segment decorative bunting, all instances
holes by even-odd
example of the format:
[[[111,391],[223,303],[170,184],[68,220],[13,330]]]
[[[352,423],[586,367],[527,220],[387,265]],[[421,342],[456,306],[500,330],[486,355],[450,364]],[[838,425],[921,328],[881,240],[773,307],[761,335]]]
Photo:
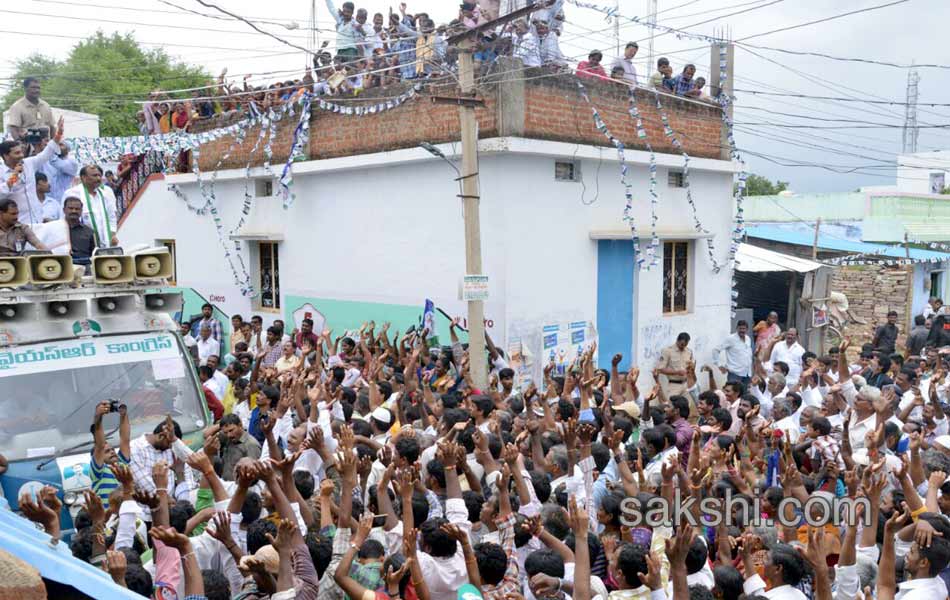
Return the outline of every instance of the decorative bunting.
[[[651,241],[647,253],[650,262],[649,268],[656,266],[658,261],[659,240],[656,232],[658,199],[657,188],[657,165],[655,153],[649,140],[636,102],[635,88],[629,87],[628,92],[629,107],[628,111],[636,126],[638,139],[643,141],[649,153],[649,191],[651,198]],[[629,202],[624,214],[626,219],[629,212],[633,210]]]
[[[639,239],[633,214],[633,196],[632,187],[627,178],[628,169],[624,154],[624,144],[613,136],[608,129],[599,112],[590,99],[585,86],[577,79],[577,85],[581,95],[591,108],[595,126],[617,149],[621,169],[621,182],[624,187],[626,202],[623,218],[630,227],[635,260],[638,268],[642,270],[648,270],[651,265],[645,265],[645,260],[641,252]]]
[[[311,114],[312,98],[306,97],[304,106],[297,125],[293,133],[291,148],[288,159],[285,165],[279,181],[281,188],[281,195],[283,199],[283,204],[285,209],[289,209],[295,201],[295,196],[291,189],[293,182],[293,172],[292,165],[296,158],[301,154],[304,142],[309,138],[308,133]]]
[[[690,158],[675,133],[670,124],[668,116],[660,101],[660,95],[658,90],[654,89],[656,107],[661,119],[666,137],[674,147],[682,154],[684,161],[683,181],[687,200],[690,207],[694,223],[694,229],[699,233],[707,236],[706,240],[708,255],[713,272],[717,274],[722,270],[715,256],[715,249],[713,237],[708,236],[708,231],[703,227],[698,215],[698,210],[692,197],[689,177],[690,167]]]

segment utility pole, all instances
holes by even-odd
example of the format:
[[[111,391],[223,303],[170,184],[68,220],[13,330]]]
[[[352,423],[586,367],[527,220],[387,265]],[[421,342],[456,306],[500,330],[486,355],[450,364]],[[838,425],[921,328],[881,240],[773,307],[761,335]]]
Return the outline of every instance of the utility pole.
[[[621,52],[620,31],[620,18],[619,14],[620,8],[620,0],[615,0],[614,30],[615,44],[615,55],[622,58]]]
[[[656,31],[654,26],[656,25],[658,9],[658,0],[648,0],[648,22],[651,26],[649,28],[648,55],[648,62],[646,71],[648,78],[652,73],[656,66],[655,49],[655,35]]]
[[[478,172],[477,123],[475,108],[484,103],[475,97],[476,92],[473,54],[480,32],[488,30],[494,30],[499,26],[527,15],[542,7],[538,4],[532,4],[452,37],[447,40],[448,45],[457,47],[459,54],[459,68],[460,98],[432,97],[433,102],[459,105],[462,153],[461,181],[465,238],[466,275],[482,275],[482,266],[480,224],[480,196]],[[482,300],[468,300],[469,349],[471,374],[476,387],[485,391],[488,387],[488,370],[484,352],[486,347],[484,305]]]
[[[480,197],[478,172],[477,125],[475,107],[470,104],[459,104],[462,151],[462,172],[461,177],[464,214],[466,262],[466,275],[482,275],[480,223]],[[481,355],[485,346],[484,304],[481,300],[468,301],[468,312],[470,367],[474,383],[479,389],[486,390],[488,386],[487,363]],[[475,91],[474,76],[473,43],[469,38],[459,43],[459,72],[462,97],[474,97]]]
[[[815,227],[814,239],[813,243],[812,252],[812,260],[817,262],[818,245],[819,239],[819,235],[821,224],[821,218],[819,217],[816,222]]]

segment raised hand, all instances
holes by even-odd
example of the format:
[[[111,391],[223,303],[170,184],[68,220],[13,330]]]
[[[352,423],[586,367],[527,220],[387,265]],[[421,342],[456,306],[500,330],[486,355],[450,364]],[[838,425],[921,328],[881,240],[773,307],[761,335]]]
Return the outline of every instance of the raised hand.
[[[280,519],[277,524],[277,536],[275,537],[269,533],[264,533],[271,545],[282,555],[286,557],[292,552],[293,548],[294,537],[298,530],[297,524],[290,520],[284,519]]]
[[[178,532],[172,527],[155,526],[149,532],[151,537],[160,541],[167,546],[177,549],[182,554],[187,554],[190,550],[190,541],[187,536]]]
[[[231,531],[231,519],[230,514],[226,511],[216,513],[212,519],[213,527],[206,528],[207,533],[214,539],[218,541],[227,547],[235,543]]]
[[[125,587],[125,576],[127,568],[127,562],[125,554],[120,551],[107,550],[106,555],[106,569],[109,573],[115,583],[121,587]]]
[[[156,489],[167,489],[169,485],[169,469],[168,464],[164,461],[160,460],[153,465],[152,472],[152,479]]]
[[[161,503],[159,496],[153,492],[140,489],[136,489],[133,493],[133,499],[140,504],[147,506],[151,510],[158,509]]]
[[[85,505],[85,509],[89,517],[94,525],[104,525],[106,520],[106,512],[102,502],[97,494],[90,490],[85,490],[84,493]]]

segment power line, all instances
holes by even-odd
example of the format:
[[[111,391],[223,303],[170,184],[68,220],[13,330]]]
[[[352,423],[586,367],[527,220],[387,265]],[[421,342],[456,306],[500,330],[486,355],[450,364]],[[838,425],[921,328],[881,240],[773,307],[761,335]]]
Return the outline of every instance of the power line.
[[[934,64],[902,64],[891,62],[872,59],[835,56],[817,52],[788,50],[783,48],[760,46],[750,44],[735,42],[740,46],[750,47],[755,49],[771,51],[800,56],[813,56],[837,61],[862,63],[896,68],[904,70],[912,68],[921,68],[950,69],[950,65]]]
[[[137,40],[137,43],[150,46],[187,48],[198,49],[205,49],[238,52],[245,52],[249,51],[260,52],[267,52],[267,49],[259,48],[255,49],[243,48],[220,47],[216,46],[194,45],[183,44],[164,42],[159,43],[155,42],[147,42]],[[34,37],[46,37],[89,41],[89,36],[77,36],[60,34],[42,33],[31,31],[0,30],[0,33],[15,35],[24,35]],[[274,51],[271,54],[278,55],[287,53]]]
[[[196,27],[181,25],[174,25],[103,19],[104,18],[79,17],[64,15],[37,13],[0,9],[0,13],[4,13],[47,18],[97,22],[98,23],[108,23],[170,29],[209,32],[245,35],[256,35],[256,32],[224,29],[218,29],[203,27]]]
[[[781,93],[765,92],[756,90],[742,89],[737,89],[734,91],[756,95],[777,96],[792,97],[810,99],[828,100],[842,102],[856,102],[881,105],[906,106],[906,102],[891,100],[871,100],[830,96],[821,96],[793,93]],[[950,103],[921,102],[922,105],[933,107],[950,107]]]
[[[232,13],[213,4],[209,3],[204,0],[194,0],[203,6],[216,10],[241,21],[245,23],[253,29],[258,32],[274,39],[285,45],[292,47],[305,53],[310,56],[315,53],[306,48],[299,46],[261,28],[252,22],[234,13]],[[158,0],[162,3],[172,5],[166,0]]]
[[[777,33],[788,31],[808,26],[827,22],[849,16],[868,12],[908,2],[910,0],[898,0],[888,3],[864,8],[808,22],[756,34],[737,39],[736,42],[740,42]]]
[[[155,13],[179,15],[182,10],[188,10],[176,6],[177,10],[164,10],[155,8],[149,9],[139,7],[135,8],[125,6],[98,4],[84,2],[72,2],[64,0],[32,0],[33,2],[75,6],[79,6],[85,8],[101,8],[134,12],[142,12],[151,14]],[[247,17],[256,21],[261,22],[277,24],[283,26],[283,22],[296,22],[305,21],[309,19],[294,19],[290,18],[282,19],[270,19],[270,17]],[[219,16],[194,12],[196,15],[217,20],[230,21],[237,20]]]

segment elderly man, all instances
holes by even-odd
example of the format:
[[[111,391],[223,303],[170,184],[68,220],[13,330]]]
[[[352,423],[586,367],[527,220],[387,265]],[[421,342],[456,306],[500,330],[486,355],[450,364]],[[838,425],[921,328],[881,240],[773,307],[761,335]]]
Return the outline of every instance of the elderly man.
[[[694,362],[693,352],[687,347],[691,338],[688,333],[682,332],[677,337],[675,344],[663,349],[657,367],[658,372],[667,377],[666,396],[684,395],[687,393],[687,374],[688,366]]]
[[[220,344],[211,335],[211,328],[206,324],[201,326],[197,343],[198,357],[200,366],[206,365],[210,357],[217,356],[219,352]]]

